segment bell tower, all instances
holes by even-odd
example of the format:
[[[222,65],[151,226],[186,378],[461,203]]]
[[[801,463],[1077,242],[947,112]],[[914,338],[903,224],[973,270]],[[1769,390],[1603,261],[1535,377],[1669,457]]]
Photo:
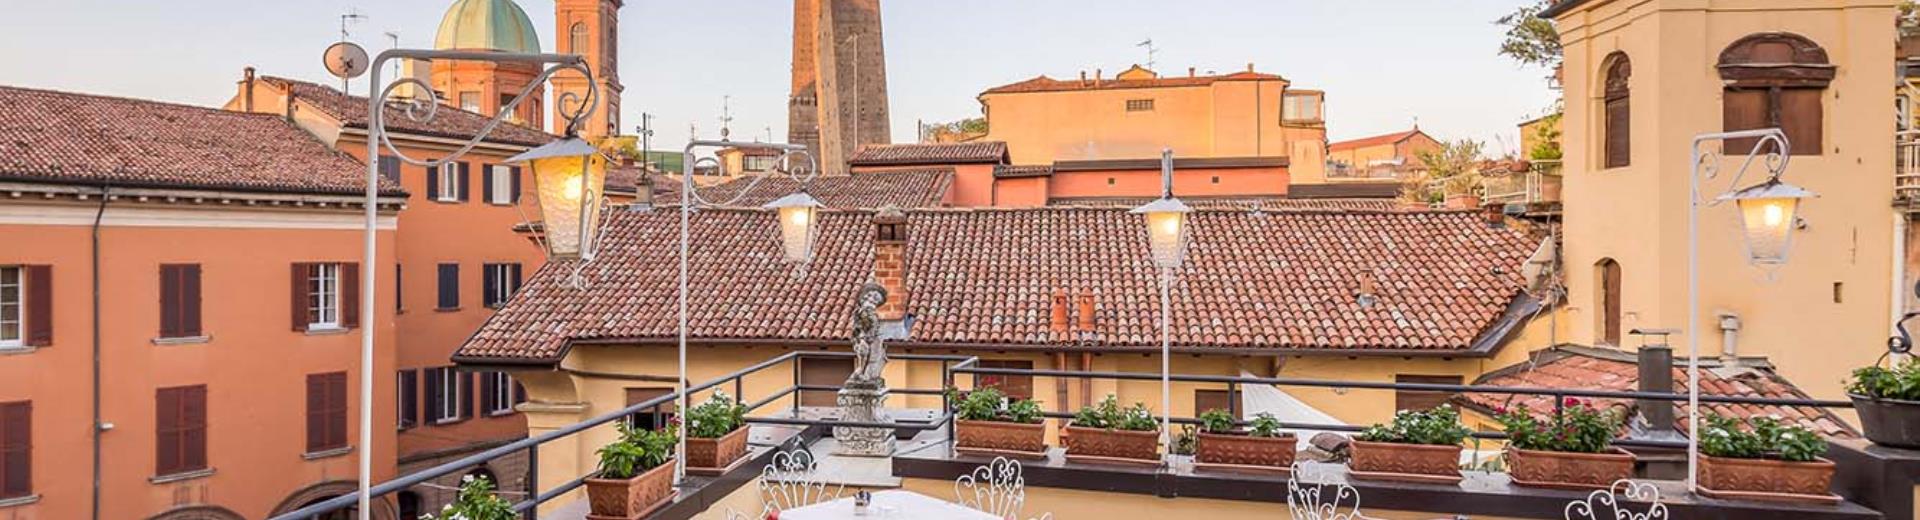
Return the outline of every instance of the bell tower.
[[[617,42],[618,10],[623,6],[624,0],[556,0],[556,53],[584,55],[593,75],[592,81],[598,82],[599,94],[592,114],[579,128],[580,135],[589,139],[620,134],[619,109],[623,87],[618,77]],[[587,100],[589,80],[573,70],[562,70],[551,76],[551,104],[555,111],[552,115],[554,133],[564,133],[566,122],[562,108],[563,103],[576,105]]]

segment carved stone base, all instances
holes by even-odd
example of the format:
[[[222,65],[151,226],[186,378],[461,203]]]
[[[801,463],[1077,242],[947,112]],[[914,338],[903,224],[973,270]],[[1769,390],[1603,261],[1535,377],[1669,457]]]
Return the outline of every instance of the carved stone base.
[[[883,408],[889,391],[883,384],[870,387],[849,383],[848,387],[841,389],[837,396],[837,403],[843,411],[842,420],[856,422],[888,422]],[[836,454],[854,456],[885,457],[892,455],[895,442],[892,429],[877,428],[835,427],[832,434],[838,446]]]

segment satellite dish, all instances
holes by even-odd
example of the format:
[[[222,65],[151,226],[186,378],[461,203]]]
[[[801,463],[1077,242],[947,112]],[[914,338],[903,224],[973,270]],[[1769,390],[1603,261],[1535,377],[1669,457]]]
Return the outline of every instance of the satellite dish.
[[[328,47],[323,54],[323,63],[329,73],[339,78],[346,79],[356,78],[366,73],[370,65],[370,61],[365,50],[358,45],[350,42],[338,42]]]

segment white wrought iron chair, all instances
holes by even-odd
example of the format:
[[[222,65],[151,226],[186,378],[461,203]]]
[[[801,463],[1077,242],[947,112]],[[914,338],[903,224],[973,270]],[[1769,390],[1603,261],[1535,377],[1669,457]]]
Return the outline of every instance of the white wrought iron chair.
[[[1290,467],[1290,477],[1287,483],[1288,492],[1287,499],[1290,515],[1293,520],[1373,520],[1360,512],[1360,496],[1356,488],[1343,483],[1336,484],[1324,481],[1297,462]],[[1325,495],[1328,490],[1332,492],[1331,496]]]
[[[1018,461],[1004,457],[997,457],[988,464],[977,468],[970,474],[961,476],[955,480],[956,504],[985,512],[1000,518],[1019,518],[1025,502],[1025,488],[1022,467]],[[1052,518],[1051,512],[1041,515],[1040,520],[1048,520]]]
[[[775,512],[838,499],[844,490],[844,484],[836,484],[830,487],[823,475],[816,471],[817,465],[809,451],[781,451],[776,453],[763,469],[759,484],[760,495],[764,505],[763,512]]]
[[[1650,483],[1623,479],[1613,483],[1608,489],[1592,491],[1585,499],[1569,503],[1564,511],[1564,519],[1569,520],[1670,520],[1666,505],[1661,502],[1659,489]],[[1640,512],[1628,507],[1621,500],[1649,503],[1645,512]]]

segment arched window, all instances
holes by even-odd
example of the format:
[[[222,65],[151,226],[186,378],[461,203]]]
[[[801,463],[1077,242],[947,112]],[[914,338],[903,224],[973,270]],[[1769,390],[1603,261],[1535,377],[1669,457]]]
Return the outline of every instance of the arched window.
[[[1603,151],[1605,168],[1624,167],[1630,165],[1630,148],[1631,144],[1630,123],[1629,80],[1631,72],[1631,64],[1626,54],[1616,51],[1603,60],[1603,68],[1605,76],[1604,89]]]
[[[1594,308],[1598,312],[1596,343],[1618,346],[1621,344],[1622,320],[1621,286],[1622,282],[1621,267],[1616,261],[1610,258],[1604,258],[1595,263],[1595,277],[1596,283]]]
[[[1824,91],[1835,75],[1835,67],[1829,63],[1825,50],[1805,37],[1786,32],[1768,32],[1748,35],[1729,45],[1719,56],[1718,70],[1725,87],[1723,94],[1723,131],[1730,131],[1776,127],[1786,132],[1793,155],[1819,155],[1822,149],[1823,101]],[[1746,154],[1757,144],[1756,138],[1726,141],[1725,150],[1727,154]]]
[[[576,22],[570,26],[569,44],[567,52],[574,54],[584,54],[589,50],[588,29],[584,22]]]

